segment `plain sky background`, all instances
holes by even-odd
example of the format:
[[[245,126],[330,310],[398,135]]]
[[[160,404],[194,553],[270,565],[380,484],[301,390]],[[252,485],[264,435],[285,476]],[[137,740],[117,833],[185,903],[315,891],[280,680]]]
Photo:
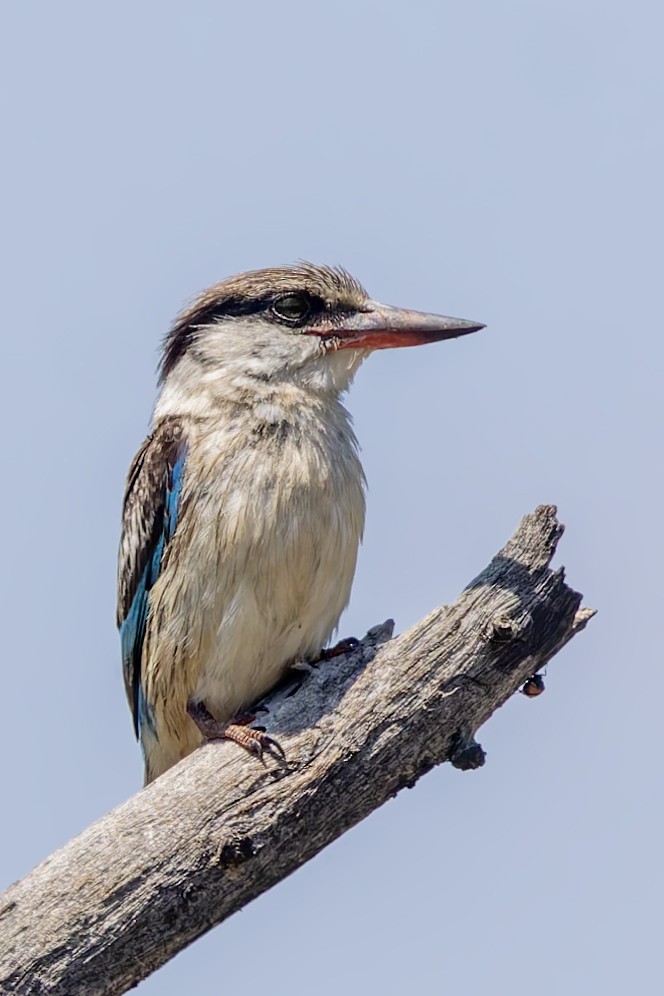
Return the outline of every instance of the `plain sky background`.
[[[499,996],[654,993],[661,975],[662,474],[661,470],[663,89],[661,5],[655,3],[341,0],[337,2],[7,2],[0,23],[3,329],[2,700],[3,815],[0,832],[0,885],[8,884],[140,786],[142,766],[124,697],[114,619],[116,554],[125,471],[146,430],[154,397],[158,343],[186,298],[229,273],[301,258],[345,265],[385,302],[485,321],[487,332],[436,347],[379,353],[362,367],[349,398],[370,484],[366,538],[342,635],[358,634],[392,614],[403,629],[460,591],[539,502],[556,502],[567,529],[555,561],[600,615],[549,667],[546,694],[534,702],[517,695],[480,732],[488,764],[475,774],[439,767],[287,880],[181,954],[138,989],[145,996],[263,989],[273,995],[430,992]]]

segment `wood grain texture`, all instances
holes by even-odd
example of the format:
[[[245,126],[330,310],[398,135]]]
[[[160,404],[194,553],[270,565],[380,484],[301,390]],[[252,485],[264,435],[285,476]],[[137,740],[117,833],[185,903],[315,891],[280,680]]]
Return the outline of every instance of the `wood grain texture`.
[[[495,710],[585,626],[594,611],[581,608],[581,596],[566,585],[563,571],[548,567],[562,532],[553,506],[542,506],[524,518],[508,543],[450,606],[442,606],[402,635],[391,640],[392,622],[374,628],[354,651],[316,666],[307,666],[266,700],[268,710],[260,720],[286,751],[287,763],[269,756],[264,765],[227,742],[206,745],[67,844],[0,896],[0,993],[76,996],[123,993],[196,938],[297,868],[405,786],[412,786],[422,774],[448,759],[459,768],[479,767],[485,757],[473,735]]]

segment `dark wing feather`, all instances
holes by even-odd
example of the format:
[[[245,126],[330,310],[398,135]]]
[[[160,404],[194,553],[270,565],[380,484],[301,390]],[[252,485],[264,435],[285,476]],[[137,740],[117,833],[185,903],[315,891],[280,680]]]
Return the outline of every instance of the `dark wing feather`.
[[[143,697],[141,674],[142,652],[150,601],[150,592],[160,573],[166,550],[177,525],[187,449],[184,427],[180,419],[169,418],[163,420],[146,440],[134,459],[129,472],[124,500],[122,531],[119,556],[117,623],[120,630],[125,687],[133,717],[136,736],[140,735],[141,725],[150,722],[150,711]]]

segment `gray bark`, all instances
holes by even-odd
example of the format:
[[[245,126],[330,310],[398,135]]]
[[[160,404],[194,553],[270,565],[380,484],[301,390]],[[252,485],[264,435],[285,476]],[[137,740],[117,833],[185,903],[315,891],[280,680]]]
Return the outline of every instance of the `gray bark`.
[[[448,759],[459,768],[478,767],[485,755],[473,738],[480,725],[585,625],[594,612],[581,608],[581,596],[566,585],[563,571],[548,568],[562,530],[554,506],[541,506],[523,519],[511,540],[450,606],[443,606],[394,640],[391,621],[374,628],[354,651],[316,666],[307,666],[266,700],[268,710],[259,720],[283,746],[287,761],[270,756],[264,765],[234,745],[223,742],[206,745],[67,844],[0,897],[0,992],[21,994],[112,994],[126,991],[196,938],[297,868],[405,786],[412,786],[422,774]]]

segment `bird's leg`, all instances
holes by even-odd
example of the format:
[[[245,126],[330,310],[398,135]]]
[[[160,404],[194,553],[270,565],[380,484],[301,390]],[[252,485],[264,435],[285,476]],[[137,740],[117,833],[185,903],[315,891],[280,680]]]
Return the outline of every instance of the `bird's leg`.
[[[203,736],[208,741],[222,739],[226,739],[238,744],[261,759],[266,748],[272,748],[284,758],[286,754],[278,741],[268,735],[263,729],[253,728],[248,725],[256,719],[255,714],[249,713],[236,717],[233,721],[220,723],[214,718],[207,708],[204,703],[189,700],[187,707],[187,712]]]
[[[327,661],[356,649],[359,645],[359,641],[355,637],[351,637],[340,640],[337,644],[332,647],[321,650],[319,656],[313,659],[310,663],[318,663]]]

